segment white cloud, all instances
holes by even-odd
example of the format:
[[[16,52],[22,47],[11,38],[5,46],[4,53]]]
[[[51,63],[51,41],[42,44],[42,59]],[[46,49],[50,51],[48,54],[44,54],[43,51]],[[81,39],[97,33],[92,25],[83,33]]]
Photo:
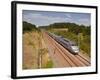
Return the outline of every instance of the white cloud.
[[[87,24],[85,25],[90,25],[90,18],[85,17],[87,16],[83,17],[82,18],[83,13],[82,15],[78,14],[80,15],[76,14],[72,15],[70,12],[70,14],[68,13],[64,13],[55,15],[57,14],[55,13],[43,13],[39,12],[41,13],[37,12],[31,12],[29,13],[24,13],[23,16],[23,20],[24,20],[37,25],[39,26],[43,25],[47,25],[57,22],[72,22],[80,24],[85,24],[83,25]]]
[[[45,24],[45,25],[50,23],[59,22],[64,22],[69,20],[70,19],[66,17],[66,18],[59,16],[53,16],[40,14],[33,13],[29,13],[29,14],[23,16],[23,20],[31,22],[31,23],[39,23],[40,25]],[[37,20],[38,18],[38,21]],[[37,22],[36,22],[36,21],[37,21]]]
[[[65,14],[67,18],[72,18],[72,16],[71,15],[66,13],[67,14]]]

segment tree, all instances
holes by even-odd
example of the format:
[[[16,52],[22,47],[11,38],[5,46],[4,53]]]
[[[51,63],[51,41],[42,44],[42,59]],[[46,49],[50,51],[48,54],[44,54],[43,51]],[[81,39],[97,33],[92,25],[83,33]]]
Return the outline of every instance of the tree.
[[[26,32],[30,31],[35,30],[37,29],[35,25],[27,22],[25,21],[23,21],[23,33]]]

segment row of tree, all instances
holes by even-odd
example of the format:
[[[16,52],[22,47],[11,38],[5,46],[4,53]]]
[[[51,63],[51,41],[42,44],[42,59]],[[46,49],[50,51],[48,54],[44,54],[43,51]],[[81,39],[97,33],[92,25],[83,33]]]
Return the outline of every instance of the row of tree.
[[[85,35],[90,35],[90,26],[80,25],[79,25],[75,23],[71,23],[67,22],[69,23],[57,23],[51,24],[47,26],[40,26],[40,28],[48,29],[59,28],[68,28],[69,32],[72,32],[76,34],[81,33],[83,33]]]
[[[29,23],[25,21],[23,21],[23,33],[31,31],[38,30],[38,27],[37,29],[36,25]]]

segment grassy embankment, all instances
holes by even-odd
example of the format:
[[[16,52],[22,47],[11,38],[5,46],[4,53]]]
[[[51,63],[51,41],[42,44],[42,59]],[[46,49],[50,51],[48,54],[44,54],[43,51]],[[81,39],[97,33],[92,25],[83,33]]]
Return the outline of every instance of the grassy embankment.
[[[40,30],[35,27],[36,26],[26,22],[23,22],[23,69],[32,69],[45,68],[49,68],[53,67],[53,64],[51,59],[50,58],[49,53],[48,55],[48,50],[45,46],[45,44],[43,38],[43,37]]]

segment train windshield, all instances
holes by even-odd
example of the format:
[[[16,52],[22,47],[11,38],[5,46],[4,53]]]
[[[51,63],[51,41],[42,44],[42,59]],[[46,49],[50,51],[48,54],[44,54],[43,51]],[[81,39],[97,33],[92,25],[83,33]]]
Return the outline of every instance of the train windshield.
[[[78,53],[79,51],[79,47],[75,44],[71,44],[71,48],[75,51],[74,52]]]

